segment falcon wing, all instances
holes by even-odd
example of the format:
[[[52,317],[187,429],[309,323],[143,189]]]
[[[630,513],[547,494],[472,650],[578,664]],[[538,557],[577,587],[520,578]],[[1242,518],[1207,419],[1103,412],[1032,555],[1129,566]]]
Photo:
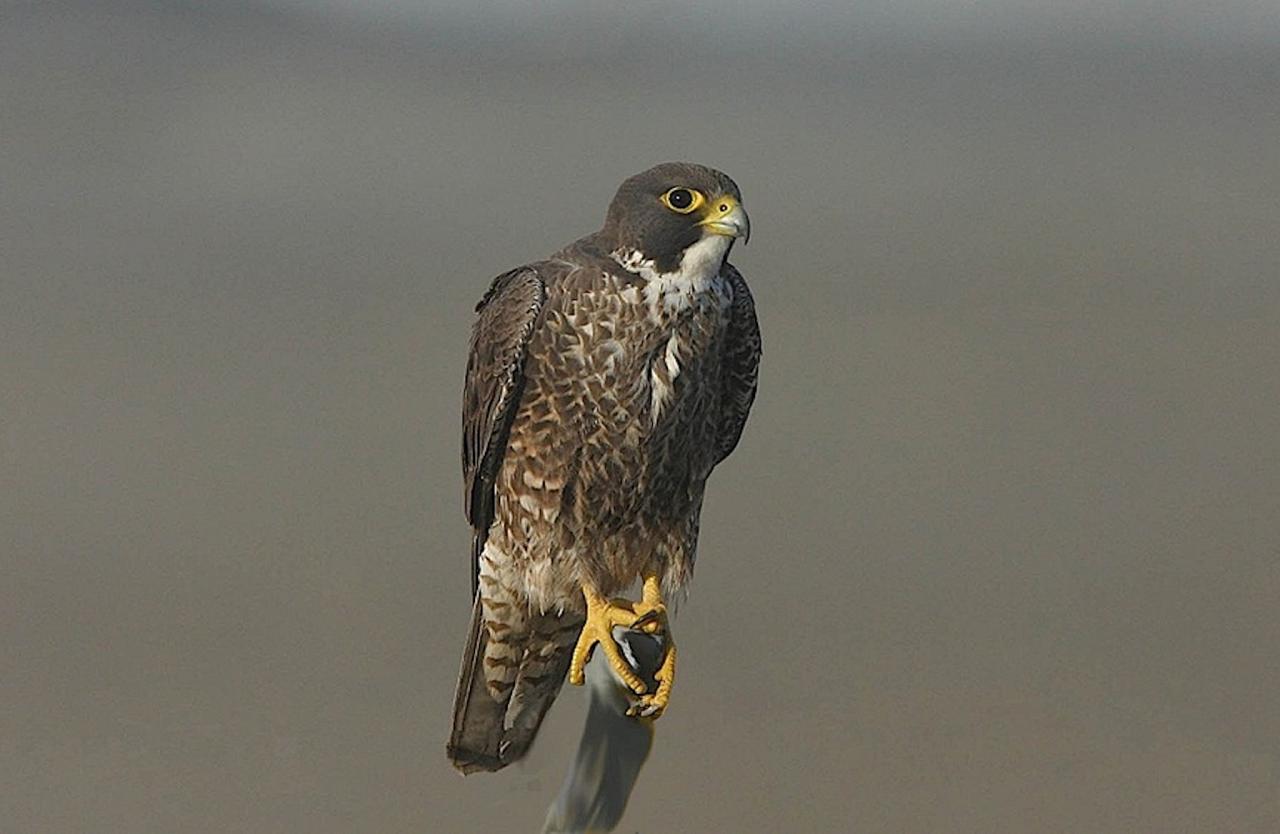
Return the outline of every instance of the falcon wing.
[[[762,346],[753,298],[745,280],[736,268],[726,262],[724,270],[734,292],[721,367],[721,395],[722,409],[718,435],[717,464],[731,453],[739,441],[757,390],[758,368]]]
[[[497,277],[476,308],[478,316],[473,329],[463,395],[463,433],[462,456],[464,479],[464,504],[467,518],[473,529],[473,557],[478,557],[494,514],[494,482],[505,452],[509,431],[524,389],[524,366],[527,346],[547,296],[546,285],[533,267],[522,267]],[[478,562],[473,558],[473,595],[478,581]]]

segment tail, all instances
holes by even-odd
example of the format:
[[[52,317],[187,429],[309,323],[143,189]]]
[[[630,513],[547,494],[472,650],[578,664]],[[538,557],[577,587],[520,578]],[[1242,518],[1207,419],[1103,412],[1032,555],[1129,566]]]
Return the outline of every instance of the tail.
[[[589,708],[578,750],[557,798],[548,811],[542,834],[589,834],[612,831],[618,823],[652,745],[654,719],[629,717],[625,714],[632,703],[630,692],[615,676],[606,663],[588,665],[587,674],[590,690]],[[618,629],[614,632],[635,669],[652,689],[657,686],[652,676],[662,662],[663,648],[661,638],[642,633]]]
[[[488,691],[483,670],[484,650],[486,639],[480,595],[475,594],[469,636],[464,650],[459,678],[455,695],[452,732],[447,747],[447,753],[454,766],[464,773],[486,770],[497,770],[505,765],[500,756],[506,705],[494,699]]]
[[[452,731],[447,746],[447,754],[454,766],[464,774],[479,771],[496,771],[523,757],[530,747],[544,717],[562,686],[572,655],[572,649],[582,621],[570,615],[559,617],[545,615],[530,617],[525,624],[527,631],[516,648],[517,670],[503,697],[495,697],[486,680],[485,667],[487,635],[481,598],[478,593],[474,600],[469,636],[464,650],[454,705]]]

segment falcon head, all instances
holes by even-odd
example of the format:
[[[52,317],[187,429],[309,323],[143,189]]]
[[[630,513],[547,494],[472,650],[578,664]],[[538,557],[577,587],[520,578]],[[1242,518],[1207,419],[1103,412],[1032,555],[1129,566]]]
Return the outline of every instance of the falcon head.
[[[612,249],[633,251],[642,261],[652,261],[656,272],[667,273],[679,269],[687,254],[701,260],[713,261],[717,270],[735,239],[749,237],[749,219],[741,203],[741,195],[735,182],[720,171],[690,163],[675,162],[661,164],[629,178],[620,186],[609,207],[602,235]]]

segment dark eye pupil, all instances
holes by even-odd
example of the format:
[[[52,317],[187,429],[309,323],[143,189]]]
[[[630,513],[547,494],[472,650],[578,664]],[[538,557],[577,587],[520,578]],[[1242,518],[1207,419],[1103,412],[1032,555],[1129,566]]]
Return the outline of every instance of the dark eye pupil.
[[[671,205],[676,208],[680,209],[689,207],[692,203],[692,195],[687,189],[676,189],[671,192],[668,199]]]

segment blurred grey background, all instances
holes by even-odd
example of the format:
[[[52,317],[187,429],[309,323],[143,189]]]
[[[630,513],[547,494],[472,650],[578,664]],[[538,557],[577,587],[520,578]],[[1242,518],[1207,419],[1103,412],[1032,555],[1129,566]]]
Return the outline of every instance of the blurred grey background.
[[[442,752],[468,612],[467,530],[461,514],[458,399],[471,306],[494,276],[595,228],[622,178],[667,158],[699,161],[727,170],[742,186],[757,234],[734,258],[755,287],[767,345],[760,399],[739,451],[712,478],[693,593],[677,622],[682,676],[623,832],[1260,832],[1280,830],[1280,288],[1280,16],[1268,2],[831,2],[813,5],[634,3],[612,12],[581,2],[59,2],[0,6],[0,826],[10,832],[466,832],[535,830],[576,744],[584,698],[566,689],[529,761],[495,776],[456,777]]]

